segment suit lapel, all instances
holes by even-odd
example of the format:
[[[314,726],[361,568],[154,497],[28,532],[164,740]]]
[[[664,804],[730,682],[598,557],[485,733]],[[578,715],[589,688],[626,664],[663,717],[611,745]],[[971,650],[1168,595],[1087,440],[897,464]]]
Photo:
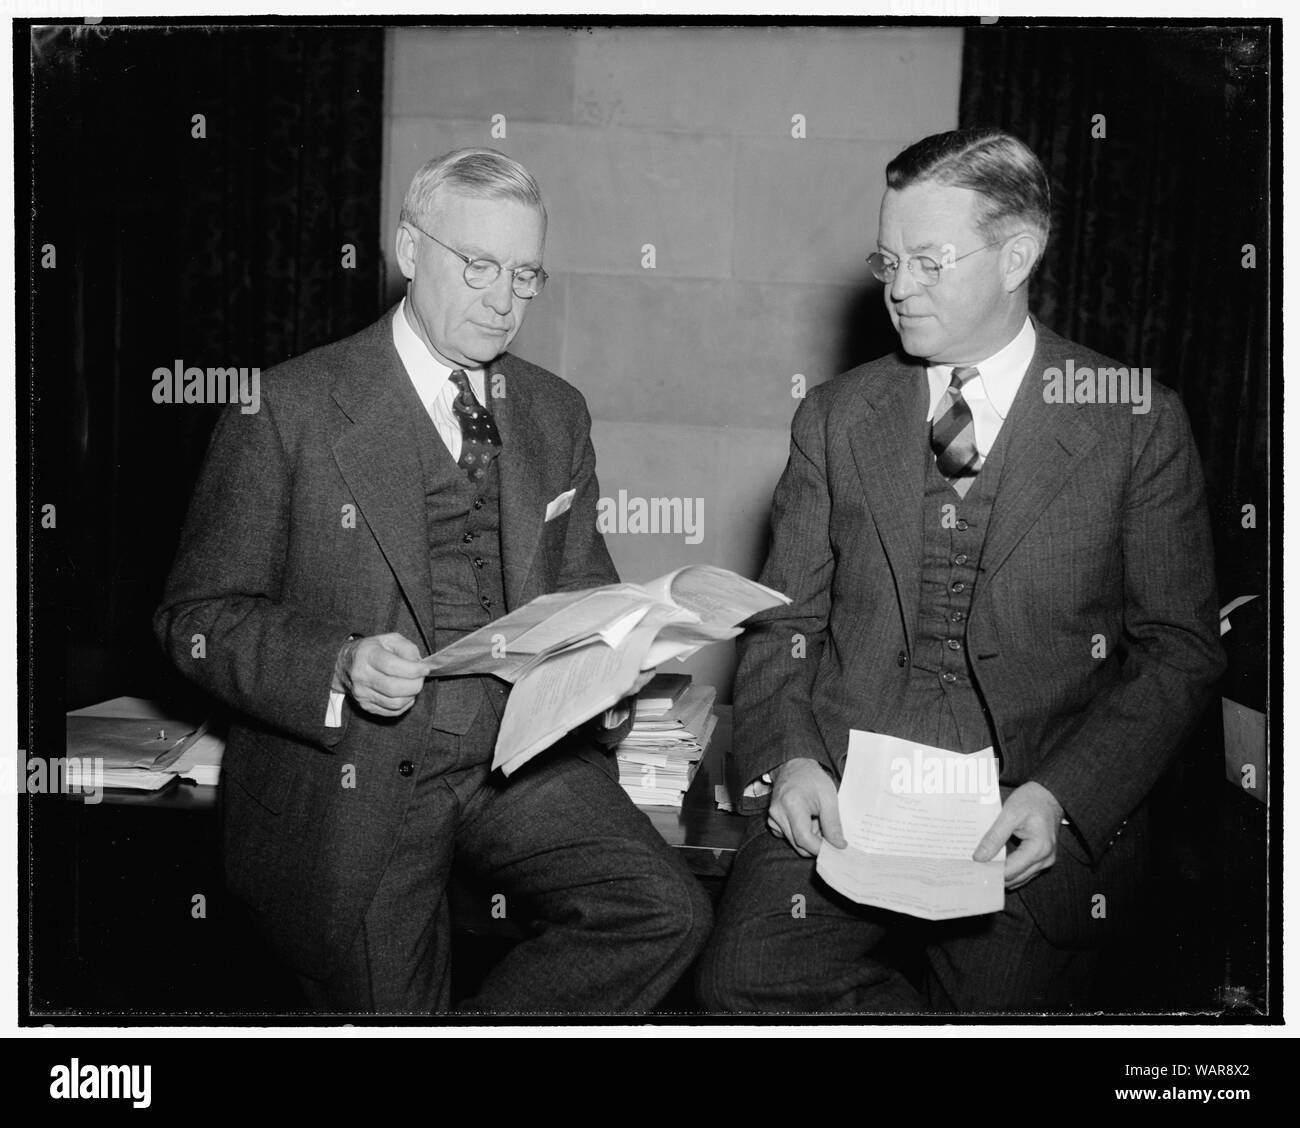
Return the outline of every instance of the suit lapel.
[[[867,416],[849,431],[850,444],[866,499],[892,572],[909,648],[915,640],[922,560],[922,532],[924,481],[924,463],[918,448],[918,429],[925,417],[929,396],[923,365],[897,362],[897,370],[868,392]]]
[[[547,499],[538,473],[546,463],[541,427],[536,417],[531,390],[506,353],[491,365],[486,374],[487,405],[493,414],[502,438],[502,451],[498,459],[500,491],[500,536],[507,607],[512,609],[522,603],[527,581],[541,537]]]
[[[433,646],[432,588],[425,521],[424,477],[420,454],[416,412],[424,410],[391,341],[391,313],[356,339],[353,355],[331,394],[353,424],[337,438],[332,449],[337,464],[413,612],[427,651]]]
[[[1065,367],[1067,343],[1035,322],[1039,341],[998,440],[1005,438],[1008,443],[980,566],[985,582],[999,570],[1015,547],[1076,470],[1082,457],[1099,440],[1096,431],[1087,423],[1078,405],[1048,404],[1043,397],[1043,373],[1048,366]]]

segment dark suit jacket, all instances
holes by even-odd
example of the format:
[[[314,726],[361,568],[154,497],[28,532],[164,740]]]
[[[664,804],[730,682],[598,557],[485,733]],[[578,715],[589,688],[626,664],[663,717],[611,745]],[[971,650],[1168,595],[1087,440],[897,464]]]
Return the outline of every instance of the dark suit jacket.
[[[247,416],[230,407],[217,423],[154,629],[180,669],[236,712],[223,764],[226,873],[233,888],[259,913],[283,957],[304,974],[323,978],[346,949],[387,863],[433,729],[463,730],[440,715],[438,682],[430,680],[407,715],[388,721],[346,706],[343,728],[323,727],[337,653],[349,635],[400,632],[429,653],[434,629],[422,472],[417,446],[432,434],[419,401],[391,340],[392,312],[357,335],[277,366],[263,376],[260,412]],[[552,374],[506,353],[491,370],[504,376],[504,397],[488,401],[502,435],[500,532],[507,606],[512,609],[543,593],[617,582],[617,574],[594,524],[598,492],[588,410],[579,391]],[[569,512],[545,522],[546,504],[568,489],[577,490]],[[355,767],[355,788],[342,787],[343,766]]]
[[[1061,829],[1056,867],[1027,884],[1023,894],[1043,930],[1062,944],[1082,944],[1097,934],[1093,895],[1124,899],[1142,847],[1144,819],[1132,817],[1179,748],[1221,669],[1212,553],[1200,465],[1181,402],[1153,381],[1150,413],[1134,414],[1129,405],[1048,404],[1042,374],[1047,367],[1118,365],[1037,325],[1037,348],[998,442],[1015,421],[986,538],[968,622],[967,650],[991,718],[1005,786],[1037,780],[1060,801],[1073,827]],[[902,692],[916,635],[922,546],[923,461],[916,456],[929,399],[923,364],[888,356],[845,373],[808,394],[793,421],[790,459],[774,495],[773,541],[761,581],[792,596],[793,604],[757,616],[740,640],[735,700],[735,779],[743,785],[788,758],[810,756],[839,771],[851,728],[872,730],[876,703]],[[806,638],[806,658],[792,657],[792,636]],[[1096,635],[1106,638],[1106,657],[1093,657]]]

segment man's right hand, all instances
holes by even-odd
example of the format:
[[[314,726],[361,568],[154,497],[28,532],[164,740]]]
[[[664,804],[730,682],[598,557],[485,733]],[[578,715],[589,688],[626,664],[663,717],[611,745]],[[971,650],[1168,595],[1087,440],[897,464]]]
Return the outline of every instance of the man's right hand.
[[[782,837],[803,857],[816,857],[824,840],[841,849],[847,846],[841,830],[836,787],[832,779],[819,762],[809,758],[797,758],[786,762],[772,772],[773,786],[767,821],[769,830],[778,837]]]
[[[350,640],[341,649],[336,663],[333,690],[347,694],[361,710],[378,716],[389,717],[400,716],[412,707],[425,682],[418,660],[421,656],[417,646],[398,632]]]

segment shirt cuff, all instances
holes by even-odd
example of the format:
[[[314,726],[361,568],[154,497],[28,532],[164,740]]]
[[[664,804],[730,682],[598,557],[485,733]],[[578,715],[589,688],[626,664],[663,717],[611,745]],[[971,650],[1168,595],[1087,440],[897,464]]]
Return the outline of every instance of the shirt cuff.
[[[331,691],[324,723],[325,727],[334,728],[342,727],[342,712],[345,699],[345,693]]]

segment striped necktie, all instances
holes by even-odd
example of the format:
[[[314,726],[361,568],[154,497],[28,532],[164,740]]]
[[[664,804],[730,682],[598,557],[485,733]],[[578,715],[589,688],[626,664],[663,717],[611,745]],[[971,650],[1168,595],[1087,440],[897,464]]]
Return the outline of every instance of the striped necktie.
[[[465,371],[457,369],[448,376],[458,392],[452,406],[461,428],[462,444],[458,465],[466,472],[471,480],[481,480],[493,459],[501,452],[502,440],[492,415],[476,398]]]
[[[945,478],[969,477],[977,474],[982,464],[976,443],[973,417],[962,393],[962,386],[980,374],[978,368],[970,366],[953,368],[950,384],[939,401],[932,427],[930,445],[935,454],[938,469]]]

